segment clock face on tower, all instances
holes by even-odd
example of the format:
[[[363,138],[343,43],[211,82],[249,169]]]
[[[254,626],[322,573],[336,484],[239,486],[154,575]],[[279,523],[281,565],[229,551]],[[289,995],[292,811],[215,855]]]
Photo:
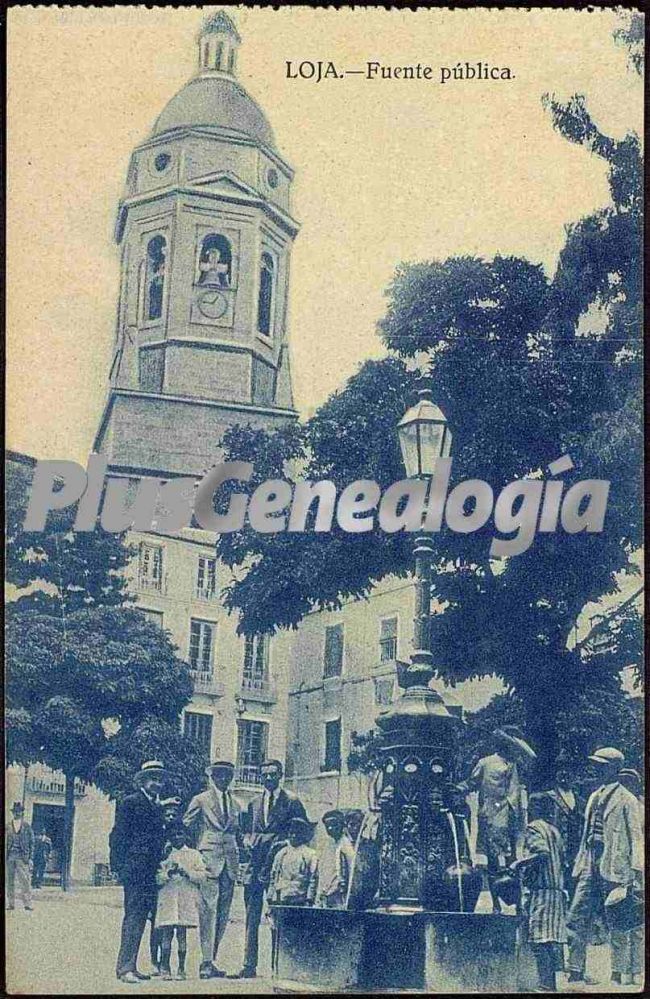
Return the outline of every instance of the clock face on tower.
[[[196,303],[201,314],[208,319],[219,319],[223,317],[227,311],[228,303],[226,298],[222,293],[217,290],[205,290],[197,298]]]

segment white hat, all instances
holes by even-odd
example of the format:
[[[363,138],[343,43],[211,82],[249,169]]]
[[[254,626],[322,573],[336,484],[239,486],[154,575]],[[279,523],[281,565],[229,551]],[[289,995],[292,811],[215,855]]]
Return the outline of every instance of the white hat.
[[[587,757],[590,761],[601,764],[620,764],[624,762],[624,754],[618,749],[611,747],[605,747],[597,750],[591,755]]]
[[[139,781],[147,777],[158,777],[162,776],[166,773],[163,763],[157,760],[151,760],[143,763],[139,771],[136,775],[136,780]]]

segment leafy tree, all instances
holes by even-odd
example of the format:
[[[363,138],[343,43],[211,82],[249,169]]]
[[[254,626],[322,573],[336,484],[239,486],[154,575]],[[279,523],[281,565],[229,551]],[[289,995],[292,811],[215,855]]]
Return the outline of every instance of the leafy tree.
[[[66,844],[70,843],[73,816],[75,779],[95,782],[102,789],[114,794],[119,784],[114,775],[115,765],[121,764],[121,776],[125,781],[134,771],[133,754],[142,746],[149,747],[156,736],[156,746],[169,742],[164,757],[183,742],[180,734],[170,740],[170,733],[178,728],[178,716],[191,697],[192,683],[187,665],[178,656],[166,633],[135,608],[101,607],[75,611],[65,619],[9,606],[6,639],[8,668],[6,686],[7,760],[11,763],[42,763],[66,775]],[[194,782],[197,763],[189,745],[184,749]],[[70,861],[67,857],[63,881],[66,886]],[[113,771],[105,758],[113,760]]]
[[[432,619],[432,642],[440,675],[458,681],[495,672],[522,699],[528,736],[540,749],[538,780],[551,780],[562,746],[558,725],[568,705],[578,705],[588,689],[613,694],[626,647],[621,643],[593,669],[567,643],[582,606],[617,590],[617,573],[637,571],[631,557],[642,541],[641,506],[642,429],[641,400],[641,160],[639,138],[632,133],[617,141],[598,130],[580,94],[564,104],[551,95],[544,98],[554,129],[607,164],[612,203],[570,226],[553,278],[525,259],[499,256],[490,261],[468,256],[399,266],[388,290],[388,307],[378,331],[393,356],[368,363],[291,438],[238,429],[225,439],[228,457],[255,459],[261,477],[282,474],[293,456],[301,461],[305,479],[330,478],[340,487],[358,478],[374,478],[382,487],[403,477],[395,426],[409,402],[414,379],[405,362],[423,353],[429,356],[434,393],[453,430],[454,481],[480,477],[491,484],[496,494],[507,482],[535,473],[563,454],[572,456],[575,479],[604,478],[611,482],[605,531],[600,534],[539,534],[528,550],[497,565],[489,552],[494,530],[490,524],[470,535],[435,534],[435,593],[446,609]],[[218,553],[231,565],[246,568],[226,594],[227,604],[241,613],[241,630],[254,632],[295,625],[311,608],[339,606],[346,597],[363,595],[388,572],[404,576],[412,567],[410,537],[372,532],[347,536],[335,528],[331,534],[257,534],[248,529],[218,539]]]
[[[178,731],[178,717],[193,693],[188,665],[179,658],[169,636],[134,607],[124,606],[128,597],[123,569],[134,552],[120,538],[101,531],[78,534],[72,532],[73,514],[67,510],[53,516],[42,533],[26,534],[22,528],[32,468],[20,460],[10,460],[7,467],[7,575],[17,589],[7,611],[6,643],[7,657],[6,693],[7,761],[26,765],[39,762],[64,773],[66,786],[63,885],[68,883],[75,779],[90,780],[113,797],[126,789],[143,758],[160,754],[171,767],[174,784],[185,794],[197,786],[205,759]]]

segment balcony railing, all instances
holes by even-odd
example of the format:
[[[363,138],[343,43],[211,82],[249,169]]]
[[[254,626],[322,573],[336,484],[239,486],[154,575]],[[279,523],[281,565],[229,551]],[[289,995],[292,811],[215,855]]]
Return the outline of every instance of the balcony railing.
[[[215,600],[217,595],[216,591],[216,587],[207,586],[201,587],[195,587],[195,599],[199,601],[211,601]]]
[[[235,779],[238,783],[250,786],[261,786],[261,780],[260,769],[258,765],[237,764],[235,774]]]
[[[201,670],[190,670],[190,674],[192,678],[195,692],[217,696],[222,696],[224,692],[224,683],[217,680],[212,670],[205,671]]]
[[[141,574],[138,575],[138,589],[143,592],[152,592],[161,594],[165,594],[167,590],[166,582],[166,578],[152,577]]]
[[[245,698],[257,700],[265,702],[273,702],[277,700],[277,693],[275,684],[270,681],[268,677],[254,676],[243,676],[241,686],[241,696]]]

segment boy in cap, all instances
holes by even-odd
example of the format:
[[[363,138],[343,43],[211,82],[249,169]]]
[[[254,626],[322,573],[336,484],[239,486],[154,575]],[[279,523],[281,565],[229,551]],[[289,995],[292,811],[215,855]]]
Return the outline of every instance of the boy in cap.
[[[6,830],[5,844],[7,909],[12,911],[15,907],[16,886],[21,896],[25,910],[32,911],[30,882],[31,880],[30,867],[33,858],[34,842],[34,836],[30,825],[24,821],[24,807],[21,802],[15,802],[12,807],[12,818]]]
[[[216,760],[207,769],[208,789],[192,798],[182,821],[195,835],[195,840],[208,872],[207,879],[202,886],[199,904],[199,926],[202,957],[199,976],[203,979],[225,977],[225,972],[216,966],[217,952],[227,926],[239,865],[240,825],[241,805],[229,790],[234,774],[234,764],[224,760]]]
[[[317,893],[319,873],[319,864],[317,852],[307,845],[312,839],[315,823],[294,816],[289,822],[289,843],[278,851],[272,863],[268,894],[268,904],[279,904],[303,906],[310,906],[314,904]]]
[[[354,856],[354,849],[346,831],[345,816],[340,810],[335,809],[326,812],[321,819],[328,835],[328,840],[320,854],[319,861],[319,903],[325,908],[345,908]]]
[[[553,822],[555,804],[549,793],[530,794],[528,801],[529,822],[526,829],[524,845],[524,856],[513,865],[520,875],[526,892],[524,905],[528,916],[528,934],[536,959],[540,987],[542,991],[556,991],[556,971],[559,954],[557,949],[567,941],[566,922],[566,897],[564,889],[564,846],[560,832]]]

